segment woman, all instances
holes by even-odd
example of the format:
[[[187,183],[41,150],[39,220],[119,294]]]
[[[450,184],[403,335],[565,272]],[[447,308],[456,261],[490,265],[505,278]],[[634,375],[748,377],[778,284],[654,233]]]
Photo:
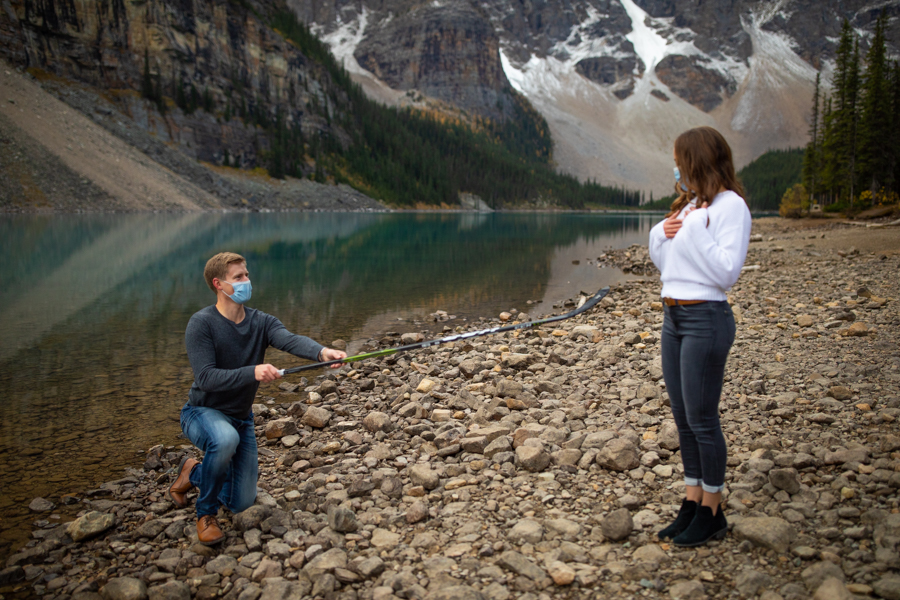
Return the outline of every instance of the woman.
[[[720,506],[725,474],[727,451],[718,413],[726,360],[735,335],[735,321],[725,293],[738,280],[747,252],[751,226],[751,217],[735,174],[730,147],[720,133],[708,126],[686,131],[676,139],[674,147],[676,190],[678,196],[666,218],[652,229],[650,235],[650,255],[661,273],[664,319],[661,339],[662,367],[673,415],[679,434],[681,455],[685,474],[686,496],[674,522],[657,534],[661,539],[672,538],[676,546],[690,547],[702,545],[712,539],[722,539],[727,532],[727,522]]]

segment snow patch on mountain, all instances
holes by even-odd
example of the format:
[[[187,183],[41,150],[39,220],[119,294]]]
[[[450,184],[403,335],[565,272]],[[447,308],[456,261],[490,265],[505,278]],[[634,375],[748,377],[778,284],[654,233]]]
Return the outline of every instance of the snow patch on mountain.
[[[322,26],[315,24],[311,25],[311,31],[328,45],[336,59],[343,64],[345,69],[350,73],[363,74],[372,77],[371,73],[360,66],[354,55],[356,49],[365,36],[366,28],[368,24],[369,11],[363,6],[355,19],[347,22],[342,22],[339,16],[334,30],[329,33],[325,32]]]
[[[580,23],[572,27],[567,39],[554,45],[550,50],[549,54],[557,58],[562,62],[574,64],[585,58],[604,56],[611,56],[622,59],[626,55],[618,50],[616,46],[610,43],[609,37],[595,38],[590,37],[590,30],[609,15],[602,13],[594,7],[589,6],[586,10],[588,17]]]
[[[672,53],[673,48],[669,48],[669,41],[664,38],[653,29],[647,25],[648,17],[647,13],[638,7],[633,0],[620,0],[632,23],[632,31],[626,35],[626,39],[631,41],[639,58],[643,61],[647,71],[652,71],[656,64],[668,54]]]

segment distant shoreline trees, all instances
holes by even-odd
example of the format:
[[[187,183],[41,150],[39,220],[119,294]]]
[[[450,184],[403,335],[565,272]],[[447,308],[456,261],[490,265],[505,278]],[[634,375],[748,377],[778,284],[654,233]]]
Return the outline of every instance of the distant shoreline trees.
[[[900,189],[900,66],[897,61],[888,61],[885,37],[886,15],[883,11],[877,21],[872,39],[864,58],[860,56],[859,41],[848,21],[844,21],[838,46],[830,94],[821,90],[821,80],[817,75],[810,131],[810,141],[805,150],[803,160],[803,184],[810,201],[841,209],[897,202]]]

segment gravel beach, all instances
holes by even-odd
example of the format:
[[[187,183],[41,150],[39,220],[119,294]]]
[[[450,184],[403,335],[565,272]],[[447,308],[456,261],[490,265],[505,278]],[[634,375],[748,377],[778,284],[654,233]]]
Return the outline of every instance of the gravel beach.
[[[659,341],[662,318],[658,277],[644,245],[613,251],[597,259],[598,265],[617,265],[641,278],[614,288],[598,307],[576,318],[531,331],[489,336],[350,366],[308,382],[296,376],[262,388],[255,409],[261,466],[259,503],[239,515],[219,514],[228,539],[212,549],[197,543],[193,507],[178,511],[164,494],[182,455],[196,452],[190,445],[151,448],[143,466],[78,497],[35,499],[31,505],[41,526],[0,572],[0,598],[156,599],[221,598],[245,600],[292,598],[490,600],[600,597],[817,599],[900,598],[900,356],[897,287],[900,264],[900,232],[895,228],[867,229],[827,220],[791,224],[779,219],[756,220],[744,273],[729,295],[739,324],[726,375],[720,413],[730,452],[724,503],[731,530],[725,540],[694,550],[659,542],[654,534],[674,518],[683,495],[682,468],[660,364]],[[421,332],[388,332],[366,346],[389,347],[422,339]],[[63,503],[79,507],[77,520],[53,527],[47,518]],[[512,312],[469,325],[474,329],[531,316]]]

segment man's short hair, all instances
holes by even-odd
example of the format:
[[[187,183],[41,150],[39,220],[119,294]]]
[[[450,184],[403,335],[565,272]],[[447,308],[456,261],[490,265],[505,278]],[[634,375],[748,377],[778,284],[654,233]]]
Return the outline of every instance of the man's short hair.
[[[206,264],[204,271],[204,277],[207,284],[210,289],[215,292],[216,289],[213,284],[213,278],[224,279],[227,274],[228,266],[234,263],[246,263],[246,259],[241,255],[231,252],[222,252],[210,258]]]

